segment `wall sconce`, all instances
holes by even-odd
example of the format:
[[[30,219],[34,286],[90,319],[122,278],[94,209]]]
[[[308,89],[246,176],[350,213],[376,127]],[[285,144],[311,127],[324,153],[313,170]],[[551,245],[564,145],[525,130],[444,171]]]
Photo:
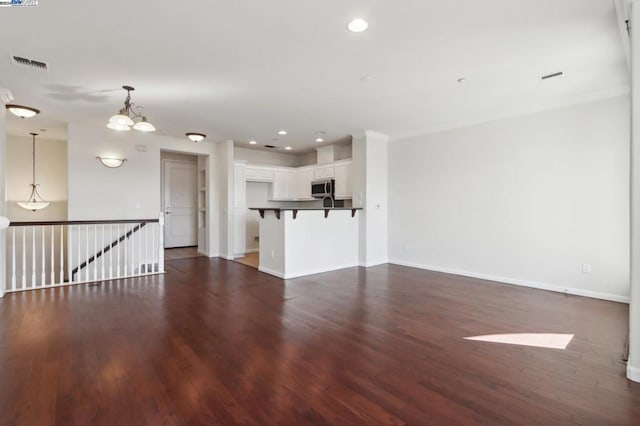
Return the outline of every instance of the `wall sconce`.
[[[127,160],[127,159],[110,158],[102,157],[98,157],[100,156],[96,157],[105,167],[112,168],[118,168],[122,166]]]

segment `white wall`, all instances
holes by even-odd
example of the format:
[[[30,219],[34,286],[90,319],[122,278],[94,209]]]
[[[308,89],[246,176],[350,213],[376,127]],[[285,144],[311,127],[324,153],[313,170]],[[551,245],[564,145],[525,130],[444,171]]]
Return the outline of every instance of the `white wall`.
[[[302,159],[297,157],[299,155],[276,152],[271,152],[260,150],[234,147],[234,160],[243,160],[255,164],[263,164],[288,167],[297,167]]]
[[[6,89],[0,88],[0,167],[0,217],[6,217],[6,125],[5,116],[6,110],[4,106],[6,104],[1,100],[4,99],[7,93]],[[5,251],[6,247],[6,230],[0,230],[0,297],[4,297],[6,286],[6,255]]]
[[[636,382],[640,382],[640,217],[640,196],[638,192],[640,188],[640,63],[640,32],[634,29],[631,33],[631,37],[632,99],[632,153],[631,162],[632,166],[631,181],[632,188],[631,195],[631,236],[632,240],[631,245],[630,325],[629,334],[629,361],[627,367],[627,377]],[[634,1],[631,6],[631,17],[632,27],[636,28],[640,20],[640,1]]]
[[[7,187],[7,215],[13,221],[46,221],[67,220],[67,142],[47,139],[40,136],[36,136],[36,181],[39,185],[38,190],[41,196],[52,204],[46,208],[35,212],[23,209],[17,205],[17,201],[25,201],[30,194],[32,178],[32,137],[8,135],[7,140],[7,156],[10,160],[7,165],[6,179]]]
[[[389,248],[391,262],[521,284],[623,301],[629,297],[629,96],[615,98],[397,141],[390,144],[389,169]],[[592,273],[582,273],[583,264],[591,264]]]
[[[360,214],[359,228],[359,264],[366,267],[387,263],[388,257],[388,136],[376,132],[366,131],[365,134],[353,138],[353,145],[352,149],[353,157],[352,165],[353,207],[360,207],[364,209]]]
[[[209,181],[207,186],[215,191],[217,183],[211,171],[214,167],[214,143],[204,142],[196,144],[184,139],[137,132],[117,132],[106,128],[74,123],[70,123],[68,130],[68,210],[69,220],[149,219],[158,217],[161,211],[161,167],[160,154],[162,150],[207,156],[207,164],[209,168]],[[209,255],[217,254],[218,230],[217,225],[216,200],[210,196],[208,209],[209,215],[209,237]],[[96,156],[123,158],[128,160],[122,167],[115,169],[106,168],[97,160]],[[138,151],[135,146],[145,146],[146,152]]]
[[[233,164],[234,150],[233,141],[228,140],[215,145],[215,151],[216,159],[214,167],[215,178],[217,183],[217,201],[218,199],[217,211],[219,235],[219,256],[229,260],[234,260],[233,247],[233,218],[231,213],[234,205],[233,195],[234,181],[233,177],[234,173],[234,162]]]

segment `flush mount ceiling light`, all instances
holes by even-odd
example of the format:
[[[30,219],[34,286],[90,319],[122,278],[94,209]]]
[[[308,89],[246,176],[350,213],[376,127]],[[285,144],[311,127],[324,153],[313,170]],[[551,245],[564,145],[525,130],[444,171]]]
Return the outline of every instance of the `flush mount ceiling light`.
[[[41,112],[37,109],[25,106],[13,104],[7,104],[6,107],[11,113],[23,119],[26,118],[30,118],[40,113]]]
[[[186,136],[192,141],[196,143],[201,141],[205,139],[206,137],[206,135],[201,133],[190,132],[185,134],[187,135]]]
[[[112,158],[102,157],[96,157],[105,167],[112,168],[118,168],[122,166],[127,160],[127,159]]]
[[[152,124],[148,122],[146,116],[137,111],[134,110],[134,107],[139,110],[143,107],[137,106],[131,102],[130,92],[136,90],[130,86],[122,86],[123,89],[127,91],[127,96],[124,102],[124,106],[117,114],[112,116],[109,120],[107,127],[114,130],[123,131],[128,131],[132,128],[142,132],[152,132],[156,130]]]
[[[365,31],[368,27],[368,22],[365,20],[361,18],[356,18],[349,22],[347,26],[348,30],[355,33],[359,33]]]
[[[287,131],[283,130],[281,130],[277,132],[279,133],[277,134],[282,135],[287,135]]]
[[[17,204],[22,208],[29,210],[35,211],[43,209],[50,205],[50,203],[45,201],[40,195],[37,190],[38,184],[36,184],[35,173],[36,158],[35,149],[35,137],[39,134],[35,133],[31,133],[33,138],[32,145],[32,174],[31,193],[26,202],[18,202]]]

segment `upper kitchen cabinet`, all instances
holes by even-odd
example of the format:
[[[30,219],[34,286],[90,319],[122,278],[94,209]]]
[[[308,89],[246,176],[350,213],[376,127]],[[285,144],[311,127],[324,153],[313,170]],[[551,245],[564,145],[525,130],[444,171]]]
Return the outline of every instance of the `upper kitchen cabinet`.
[[[335,199],[352,199],[352,178],[351,174],[352,162],[348,161],[349,162],[344,162],[336,163],[333,167],[334,171],[335,187]]]
[[[293,201],[296,197],[296,176],[294,171],[288,170],[275,170],[273,173],[273,182],[271,195],[270,199],[273,201]]]
[[[273,168],[267,167],[257,167],[247,165],[245,171],[245,177],[246,181],[265,182],[274,182],[274,172]]]
[[[335,165],[332,164],[328,165],[324,165],[316,166],[313,170],[313,178],[314,180],[325,179],[329,179],[334,178],[334,166]]]
[[[311,195],[311,184],[314,178],[314,168],[307,168],[303,169],[296,170],[295,174],[296,178],[296,192],[295,196],[296,200],[300,201],[304,201],[315,200]]]

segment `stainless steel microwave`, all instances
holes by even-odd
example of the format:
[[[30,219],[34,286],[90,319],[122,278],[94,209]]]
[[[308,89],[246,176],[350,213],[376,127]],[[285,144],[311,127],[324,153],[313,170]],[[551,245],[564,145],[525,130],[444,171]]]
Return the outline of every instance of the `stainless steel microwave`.
[[[313,181],[311,185],[311,193],[312,197],[316,198],[320,198],[329,197],[333,196],[334,192],[335,181],[332,179],[327,179],[325,180]]]

